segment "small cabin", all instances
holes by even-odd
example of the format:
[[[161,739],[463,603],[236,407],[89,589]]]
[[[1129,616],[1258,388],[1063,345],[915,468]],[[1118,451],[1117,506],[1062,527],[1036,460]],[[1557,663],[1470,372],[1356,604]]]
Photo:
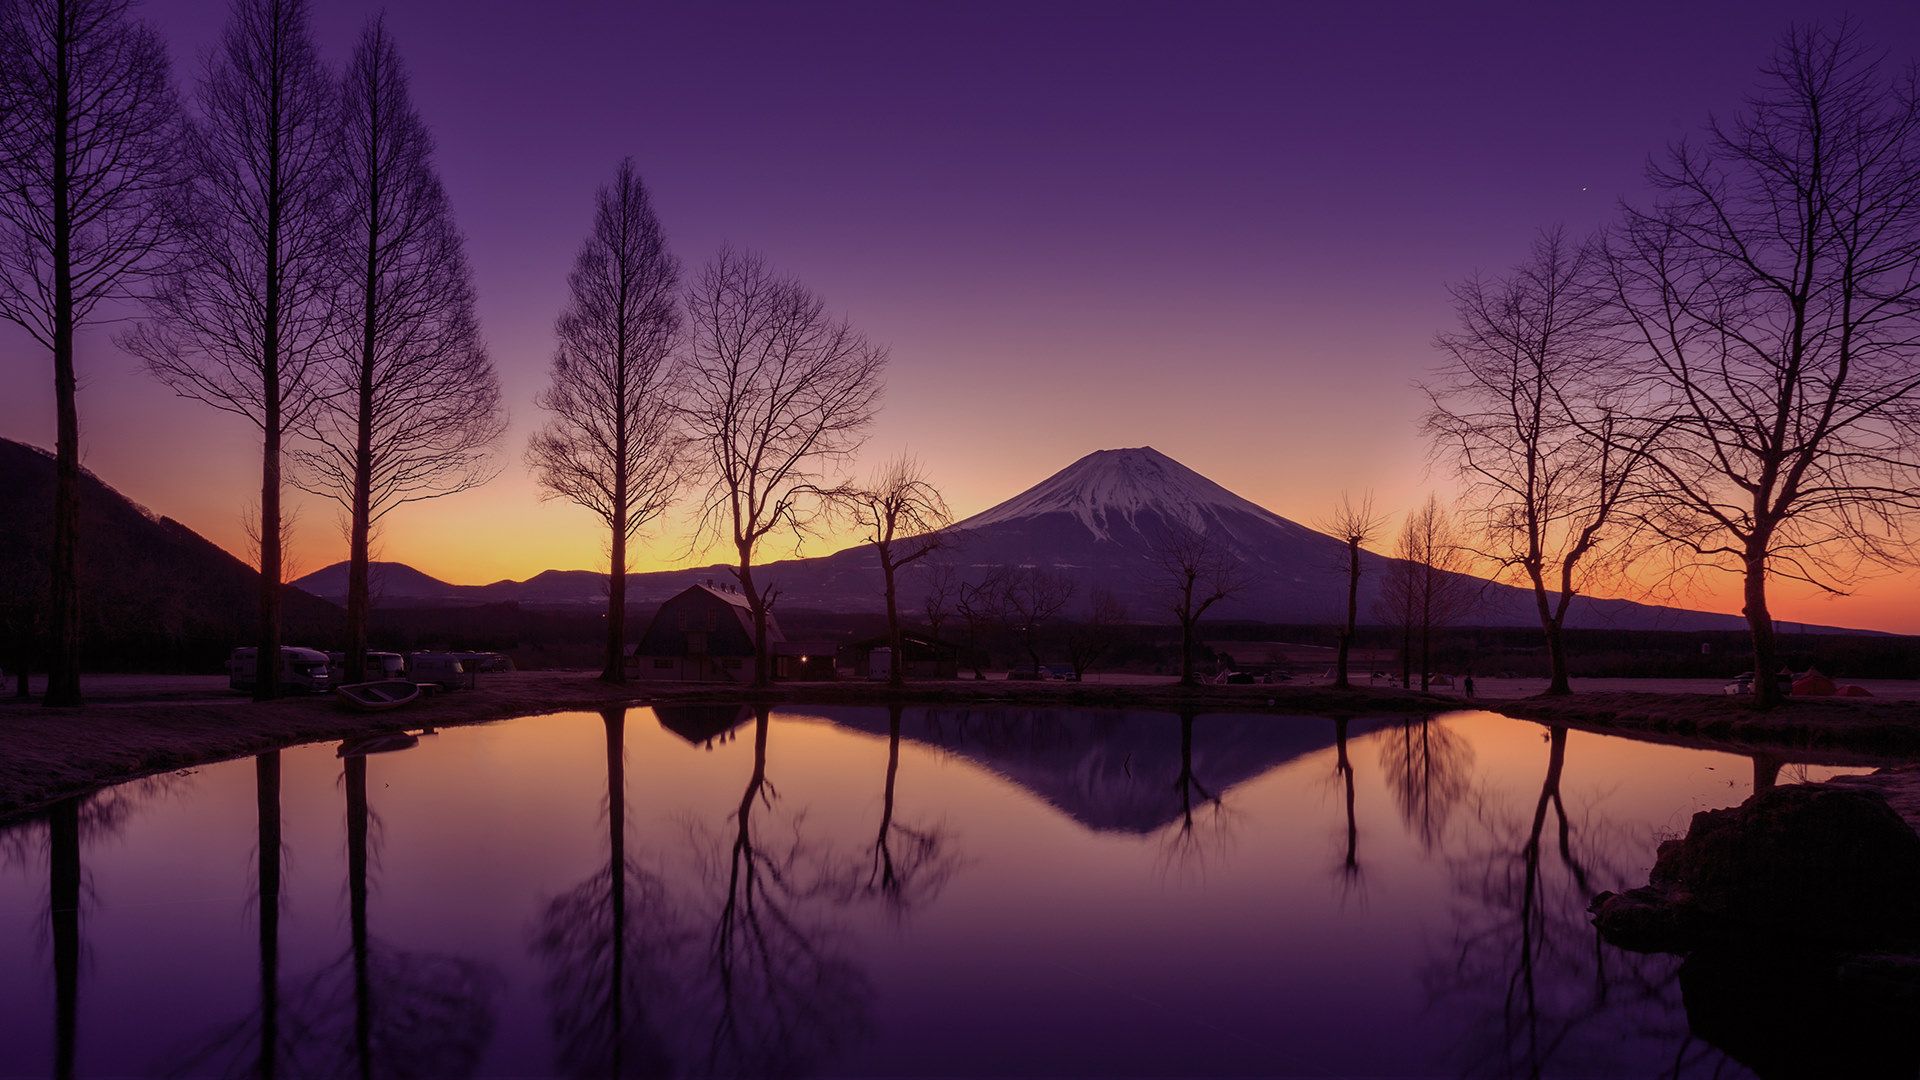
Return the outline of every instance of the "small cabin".
[[[630,661],[631,676],[652,680],[749,683],[755,675],[755,640],[753,615],[746,596],[734,587],[710,580],[690,587],[663,602],[635,647]],[[769,612],[767,631],[769,648],[776,656],[785,638],[775,618]]]

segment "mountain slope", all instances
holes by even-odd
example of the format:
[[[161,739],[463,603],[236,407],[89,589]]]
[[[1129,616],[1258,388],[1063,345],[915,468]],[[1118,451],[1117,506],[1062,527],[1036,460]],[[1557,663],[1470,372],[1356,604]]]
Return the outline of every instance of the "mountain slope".
[[[1248,501],[1151,447],[1094,451],[1015,497],[949,527],[944,552],[908,568],[901,577],[902,607],[919,606],[935,559],[951,563],[962,578],[977,577],[993,566],[1045,565],[1075,581],[1078,599],[1068,614],[1078,616],[1094,587],[1116,593],[1136,620],[1171,621],[1151,568],[1150,553],[1171,522],[1181,521],[1223,538],[1246,569],[1249,587],[1209,615],[1281,623],[1335,623],[1345,616],[1344,547],[1339,541]],[[449,585],[400,565],[376,567],[375,590],[389,604],[503,602],[557,605],[604,604],[604,576],[588,571],[549,571],[526,581],[474,586]],[[771,563],[760,577],[779,589],[781,606],[843,613],[879,610],[879,565],[870,548],[857,546],[830,555]],[[1745,624],[1735,616],[1588,598],[1575,603],[1569,621],[1572,626],[1647,629],[1739,629]],[[1537,621],[1530,592],[1475,580],[1479,601],[1467,624],[1528,627]],[[628,596],[635,605],[656,602],[695,582],[725,575],[725,567],[715,566],[630,575]],[[1360,617],[1370,622],[1391,559],[1365,553]],[[344,566],[321,570],[296,583],[328,598],[344,595]]]
[[[93,664],[110,663],[125,671],[216,665],[231,647],[251,640],[257,607],[257,572],[177,521],[152,514],[91,474],[81,474],[80,596],[83,660]],[[43,450],[0,438],[0,577],[10,590],[0,605],[40,613],[44,601],[51,543],[54,460]],[[332,639],[342,616],[337,607],[291,587],[284,593],[283,614],[288,642]]]

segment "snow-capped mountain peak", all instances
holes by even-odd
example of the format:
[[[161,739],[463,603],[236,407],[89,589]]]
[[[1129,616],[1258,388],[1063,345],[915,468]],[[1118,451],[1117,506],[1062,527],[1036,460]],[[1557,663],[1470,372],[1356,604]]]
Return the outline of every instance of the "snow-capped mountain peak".
[[[1073,516],[1098,538],[1109,539],[1114,529],[1133,525],[1142,512],[1178,517],[1200,528],[1225,512],[1235,515],[1252,514],[1294,528],[1298,526],[1237,495],[1151,447],[1098,450],[1084,456],[1027,491],[957,524],[958,529],[973,529],[1060,512]]]

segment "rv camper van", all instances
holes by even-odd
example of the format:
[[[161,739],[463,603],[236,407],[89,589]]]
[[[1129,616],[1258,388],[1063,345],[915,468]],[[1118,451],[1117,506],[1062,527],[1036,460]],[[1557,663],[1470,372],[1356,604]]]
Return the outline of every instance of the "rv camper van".
[[[279,687],[284,690],[311,693],[326,693],[332,685],[327,655],[314,649],[284,646],[280,650]],[[253,647],[234,648],[228,662],[230,686],[233,690],[252,691],[257,683],[257,649]]]

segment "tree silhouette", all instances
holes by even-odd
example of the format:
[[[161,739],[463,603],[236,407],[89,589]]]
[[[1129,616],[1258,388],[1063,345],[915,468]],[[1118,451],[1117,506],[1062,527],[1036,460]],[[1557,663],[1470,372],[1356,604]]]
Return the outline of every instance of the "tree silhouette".
[[[695,547],[722,540],[732,547],[733,572],[755,618],[756,658],[753,685],[764,688],[772,678],[767,633],[770,590],[756,583],[753,571],[763,540],[780,529],[802,538],[815,528],[837,472],[862,444],[878,406],[887,351],[855,331],[849,322],[829,316],[823,299],[795,279],[779,277],[757,256],[728,248],[712,259],[690,291],[687,305],[692,328],[687,391],[681,410],[707,484],[699,499]]]
[[[607,864],[575,888],[550,900],[535,931],[534,950],[547,967],[546,990],[556,1043],[560,1049],[559,1071],[571,1076],[667,1076],[676,1072],[676,1041],[687,1020],[678,981],[691,960],[694,940],[661,877],[643,870],[627,855],[624,752],[625,708],[611,708],[601,712],[606,731],[607,791]]]
[[[669,250],[646,189],[630,158],[621,162],[612,183],[597,192],[594,224],[569,273],[569,300],[556,324],[557,347],[549,385],[536,400],[550,420],[528,445],[527,461],[548,497],[566,499],[593,512],[609,529],[608,614],[602,681],[625,682],[627,543],[670,506],[684,481],[684,442],[673,421],[679,387],[671,355],[683,325],[676,301],[680,266]]]
[[[80,464],[75,335],[101,302],[129,294],[136,280],[162,263],[172,234],[163,207],[181,178],[176,164],[181,126],[165,45],[151,27],[132,18],[129,0],[13,0],[0,9],[0,316],[19,325],[51,353],[56,411],[56,470],[46,658],[49,671],[46,705],[79,705],[79,592]]]
[[[341,207],[343,241],[334,251],[344,316],[319,378],[323,385],[310,430],[311,444],[297,453],[301,486],[337,502],[346,514],[349,545],[346,670],[348,681],[363,681],[368,638],[370,544],[373,530],[387,513],[401,505],[468,490],[493,476],[490,450],[503,429],[499,383],[481,340],[469,264],[433,161],[432,137],[412,102],[410,79],[382,17],[376,17],[361,34],[342,80],[337,148],[342,174]]]
[[[148,303],[149,319],[120,341],[176,394],[249,419],[262,433],[260,593],[255,697],[267,700],[278,693],[282,567],[283,445],[314,406],[318,363],[333,330],[337,273],[339,167],[335,140],[336,94],[310,37],[306,0],[237,0],[199,88],[199,118],[180,148],[191,175],[176,222],[188,251],[158,279]]]

